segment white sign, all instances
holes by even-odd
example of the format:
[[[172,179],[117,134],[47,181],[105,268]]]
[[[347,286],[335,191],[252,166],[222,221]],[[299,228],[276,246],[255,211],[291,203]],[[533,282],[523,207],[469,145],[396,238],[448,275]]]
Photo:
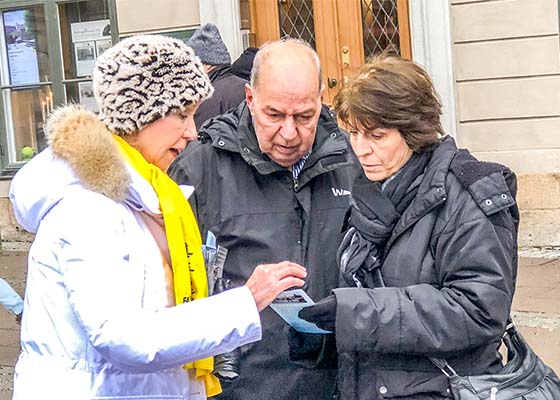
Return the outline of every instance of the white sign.
[[[31,29],[25,19],[27,13],[33,12],[29,10],[17,10],[3,13],[4,19],[4,32],[7,45],[8,62],[10,81],[11,85],[26,84],[33,84],[40,82],[36,44],[36,41]]]
[[[93,112],[98,112],[98,107],[94,95],[92,82],[79,82],[78,85],[79,103],[87,109]]]
[[[84,22],[74,23],[71,24],[71,28],[72,42],[76,42],[89,41],[110,37],[110,22],[107,18],[107,20],[101,20]]]
[[[96,58],[95,51],[95,41],[90,41],[88,42],[79,42],[74,44],[76,69],[76,76],[82,76],[91,75],[92,73]]]
[[[92,75],[94,65],[96,58],[111,46],[110,29],[110,20],[99,20],[93,21],[74,23],[71,24],[71,29],[72,41],[74,45],[76,72],[76,77],[84,76],[88,76]]]

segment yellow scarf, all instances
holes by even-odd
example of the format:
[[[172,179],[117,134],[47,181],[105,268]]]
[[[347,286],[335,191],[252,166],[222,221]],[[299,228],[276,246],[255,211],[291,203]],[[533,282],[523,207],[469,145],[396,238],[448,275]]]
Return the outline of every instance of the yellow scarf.
[[[142,155],[119,136],[113,135],[125,160],[142,176],[149,182],[157,194],[163,216],[171,260],[173,275],[176,304],[180,304],[208,296],[207,278],[202,253],[200,232],[195,218],[189,203],[176,183],[165,174],[161,169],[146,161]],[[207,396],[211,397],[220,393],[221,389],[219,381],[212,373],[214,365],[213,357],[185,364],[184,368],[195,368],[196,376],[204,381]]]

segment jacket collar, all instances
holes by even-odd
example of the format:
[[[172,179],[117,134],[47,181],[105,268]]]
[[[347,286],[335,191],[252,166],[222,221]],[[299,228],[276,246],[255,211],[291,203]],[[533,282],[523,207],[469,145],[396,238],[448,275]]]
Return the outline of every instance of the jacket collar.
[[[394,229],[391,237],[387,244],[387,248],[407,229],[432,210],[445,202],[447,198],[447,192],[445,184],[451,162],[457,151],[457,147],[453,138],[449,136],[445,136],[440,142],[434,150],[431,158],[425,171],[416,196],[410,205],[402,215]]]
[[[106,196],[116,201],[124,201],[134,208],[159,215],[159,201],[151,185],[130,166],[125,162],[111,133],[95,114],[77,106],[66,106],[58,109],[50,118],[46,133],[49,143],[50,150],[55,157],[65,162],[68,167],[83,187]]]
[[[214,82],[225,77],[233,75],[231,71],[231,65],[229,64],[223,64],[221,65],[217,65],[214,69],[209,72],[208,71],[208,76],[211,82]]]
[[[211,120],[211,122],[202,126],[198,137],[204,140],[211,139],[211,145],[217,148],[232,152],[239,153],[246,162],[257,170],[259,174],[265,175],[288,170],[273,161],[260,150],[252,122],[252,117],[245,101],[243,101],[236,110],[222,115]],[[299,185],[303,186],[316,176],[334,169],[353,164],[354,160],[347,140],[344,134],[328,111],[327,107],[323,107],[321,113],[311,154],[305,164],[299,178]]]

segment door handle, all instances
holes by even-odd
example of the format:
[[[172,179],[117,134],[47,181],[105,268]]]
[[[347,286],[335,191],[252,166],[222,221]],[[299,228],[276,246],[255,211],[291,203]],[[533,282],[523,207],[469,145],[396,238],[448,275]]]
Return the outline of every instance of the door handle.
[[[335,87],[338,83],[337,79],[332,77],[328,77],[327,82],[329,88],[331,89]]]

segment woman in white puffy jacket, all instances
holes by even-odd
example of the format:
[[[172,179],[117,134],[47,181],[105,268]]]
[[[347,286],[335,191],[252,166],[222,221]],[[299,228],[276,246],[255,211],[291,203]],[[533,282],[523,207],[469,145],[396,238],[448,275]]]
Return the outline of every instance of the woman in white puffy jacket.
[[[94,90],[100,113],[96,115],[74,106],[58,109],[49,119],[46,130],[49,146],[20,170],[12,182],[10,196],[17,220],[25,229],[36,234],[30,253],[21,340],[22,351],[16,366],[14,399],[202,399],[220,392],[219,382],[212,374],[212,356],[261,339],[260,312],[285,288],[303,285],[305,268],[289,262],[257,266],[245,286],[207,298],[207,286],[199,231],[187,201],[181,190],[164,172],[173,160],[196,135],[193,116],[199,104],[212,94],[212,87],[199,61],[188,47],[179,41],[159,36],[136,36],[122,41],[97,59],[93,76]]]

